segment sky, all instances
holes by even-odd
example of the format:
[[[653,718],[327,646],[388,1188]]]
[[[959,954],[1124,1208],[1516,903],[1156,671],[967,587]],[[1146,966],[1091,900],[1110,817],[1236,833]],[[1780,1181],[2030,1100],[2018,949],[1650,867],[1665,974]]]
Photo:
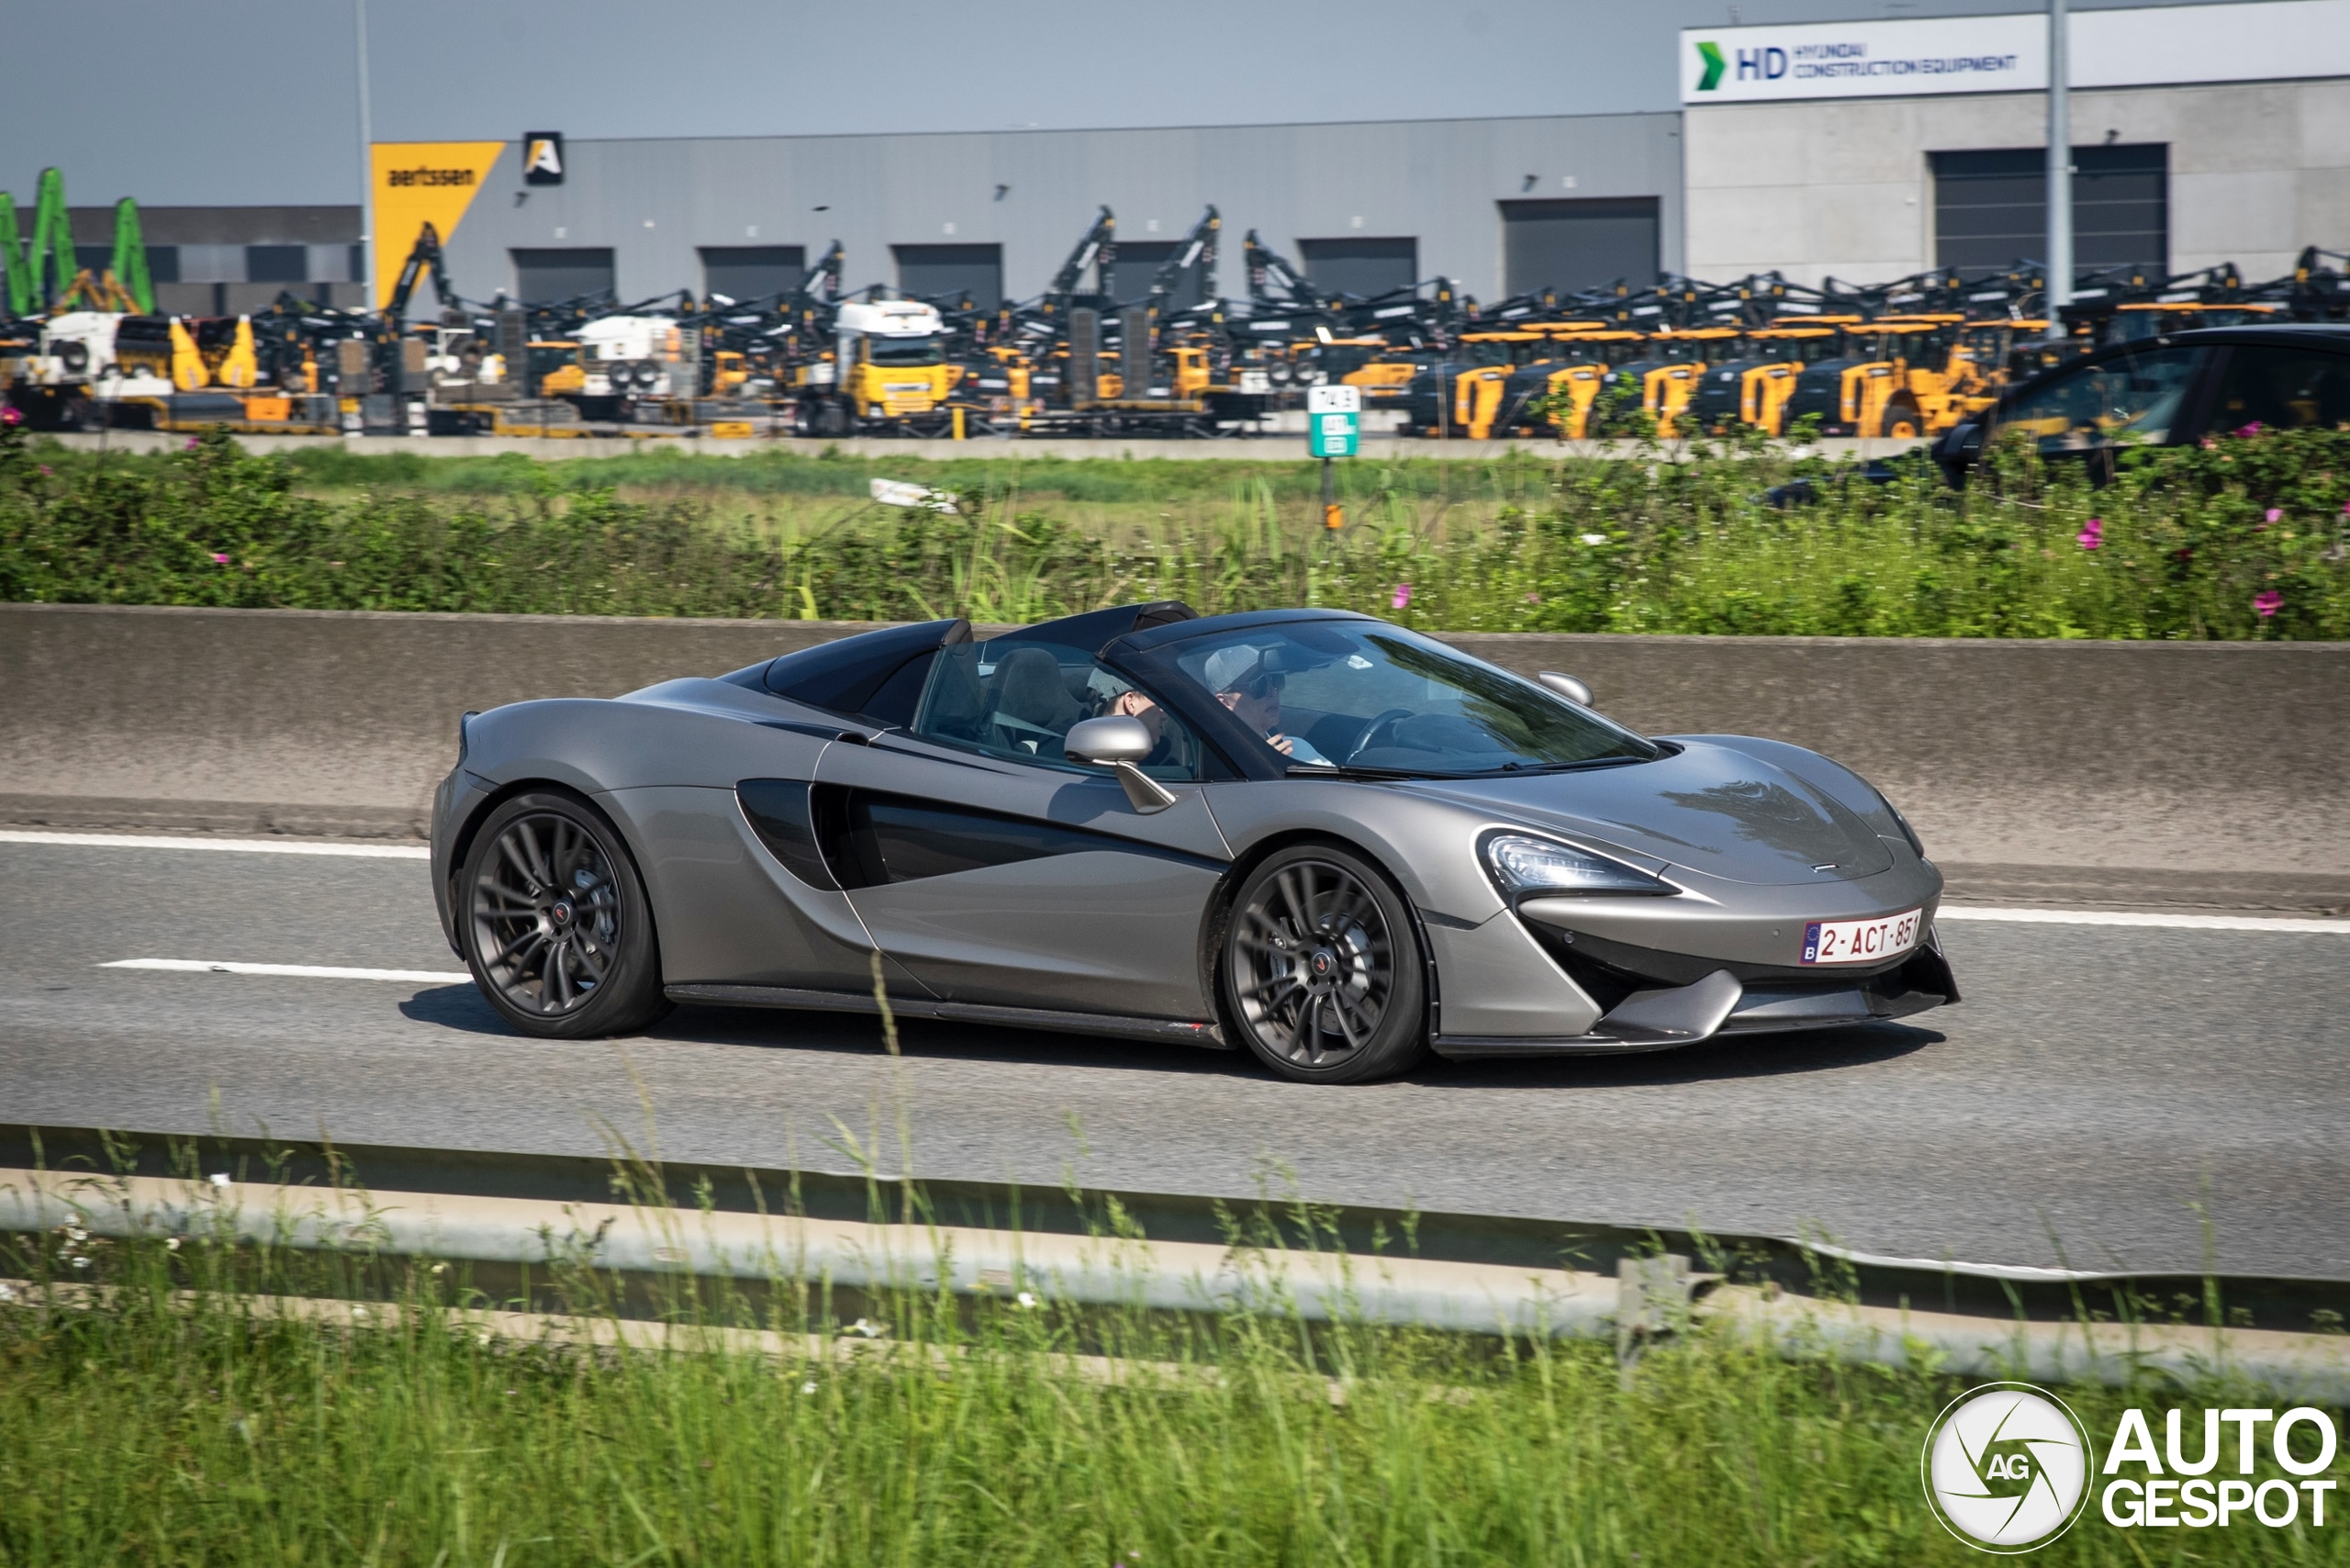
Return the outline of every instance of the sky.
[[[1674,35],[1683,27],[2015,12],[2019,0],[1346,0],[1338,5],[1225,0],[1138,6],[1128,0],[894,0],[886,7],[820,0],[368,0],[368,73],[375,140],[516,140],[527,130],[557,129],[572,139],[843,134],[1661,112],[1675,109]],[[62,168],[73,205],[297,205],[357,203],[361,163],[353,0],[74,0],[73,32],[106,44],[71,58],[103,62],[96,74],[44,66],[16,70],[0,101],[0,185],[26,203],[44,165]],[[2079,10],[2131,0],[2075,0]]]

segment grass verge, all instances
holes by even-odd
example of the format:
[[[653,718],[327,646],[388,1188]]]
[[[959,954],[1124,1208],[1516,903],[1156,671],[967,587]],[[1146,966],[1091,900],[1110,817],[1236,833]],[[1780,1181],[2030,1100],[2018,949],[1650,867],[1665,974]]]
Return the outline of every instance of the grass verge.
[[[114,1243],[73,1226],[0,1243],[0,1271],[17,1280],[0,1304],[0,1563],[572,1563],[1638,1564],[1919,1563],[1976,1561],[1929,1515],[1918,1484],[1918,1452],[1931,1418],[1963,1384],[1923,1361],[1896,1370],[1788,1360],[1732,1328],[1692,1327],[1623,1370],[1606,1345],[1306,1323],[1276,1308],[1205,1316],[1089,1309],[1008,1294],[974,1301],[912,1287],[840,1296],[821,1282],[778,1276],[757,1289],[677,1279],[626,1282],[569,1260],[493,1283],[459,1266],[371,1252],[363,1235],[341,1253],[226,1245],[204,1233]],[[2303,1564],[2350,1562],[2341,1528],[2124,1534],[2090,1517],[2046,1561],[2120,1564],[2215,1560]],[[2273,1404],[2218,1382],[2184,1387],[2150,1380],[2140,1388],[2065,1390],[2092,1433],[2110,1432],[2122,1406]],[[921,1197],[878,1188],[877,1215]]]

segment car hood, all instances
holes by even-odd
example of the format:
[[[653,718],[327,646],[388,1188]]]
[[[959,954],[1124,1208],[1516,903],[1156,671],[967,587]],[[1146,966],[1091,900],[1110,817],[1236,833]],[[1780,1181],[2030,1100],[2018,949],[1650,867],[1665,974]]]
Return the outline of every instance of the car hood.
[[[1404,787],[1707,876],[1740,883],[1785,884],[1855,879],[1883,873],[1894,864],[1890,850],[1865,821],[1817,787],[1784,769],[1721,745],[1683,742],[1677,754],[1651,762],[1515,778],[1414,782]]]

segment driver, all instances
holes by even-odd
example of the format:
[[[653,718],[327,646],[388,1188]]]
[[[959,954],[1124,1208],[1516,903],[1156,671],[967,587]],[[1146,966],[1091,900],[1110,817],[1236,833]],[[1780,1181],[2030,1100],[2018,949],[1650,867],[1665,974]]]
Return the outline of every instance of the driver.
[[[1335,766],[1305,739],[1284,734],[1281,728],[1282,693],[1286,677],[1281,671],[1266,667],[1261,650],[1242,645],[1217,650],[1205,660],[1204,675],[1218,701],[1274,749],[1302,765]]]

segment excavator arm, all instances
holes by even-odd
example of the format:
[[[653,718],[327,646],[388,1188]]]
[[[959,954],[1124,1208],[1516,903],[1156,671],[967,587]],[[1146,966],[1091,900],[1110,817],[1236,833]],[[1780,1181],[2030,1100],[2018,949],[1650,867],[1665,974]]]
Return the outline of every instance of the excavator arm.
[[[1323,295],[1286,259],[1262,241],[1257,230],[1250,230],[1244,238],[1244,257],[1250,299],[1255,302],[1285,308],[1321,308],[1326,302]]]
[[[454,304],[456,296],[449,281],[440,240],[433,224],[424,223],[400,271],[384,313],[389,321],[401,322],[425,270],[429,268],[437,298],[445,307]]]
[[[1216,208],[1210,205],[1183,244],[1155,274],[1148,293],[1148,303],[1154,310],[1164,311],[1167,302],[1176,296],[1188,276],[1195,274],[1202,278],[1201,298],[1213,300],[1216,294],[1217,238],[1222,224]]]
[[[405,319],[408,308],[424,271],[429,267],[437,299],[444,308],[456,307],[460,301],[448,277],[441,241],[433,224],[423,223],[416,241],[403,264],[383,314],[396,335]]]
[[[804,274],[794,293],[794,299],[802,300],[819,297],[828,300],[836,299],[841,292],[845,252],[840,241],[834,240],[826,252]]]
[[[1101,275],[1106,276],[1113,262],[1115,251],[1115,221],[1112,208],[1103,204],[1094,223],[1073,249],[1052,279],[1040,304],[1048,314],[1064,310],[1070,297],[1074,295],[1087,267],[1099,263]]]

